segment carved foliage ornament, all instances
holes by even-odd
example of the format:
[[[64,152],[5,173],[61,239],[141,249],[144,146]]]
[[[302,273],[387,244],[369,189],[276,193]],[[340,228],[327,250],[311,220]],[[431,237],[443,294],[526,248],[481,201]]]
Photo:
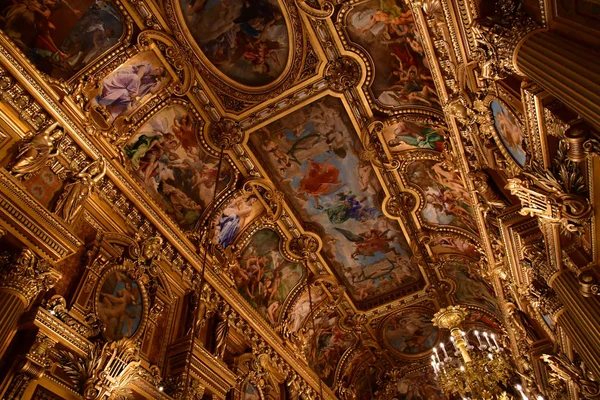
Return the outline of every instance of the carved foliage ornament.
[[[1,260],[0,271],[0,288],[11,290],[19,294],[23,299],[27,308],[31,303],[40,293],[45,292],[53,288],[61,277],[61,274],[54,270],[48,262],[41,260],[29,249],[24,249],[18,256],[13,263],[8,256]]]
[[[331,89],[340,93],[353,88],[357,86],[361,77],[361,70],[357,61],[350,57],[344,56],[331,61],[327,66],[325,70],[324,77],[328,82]]]

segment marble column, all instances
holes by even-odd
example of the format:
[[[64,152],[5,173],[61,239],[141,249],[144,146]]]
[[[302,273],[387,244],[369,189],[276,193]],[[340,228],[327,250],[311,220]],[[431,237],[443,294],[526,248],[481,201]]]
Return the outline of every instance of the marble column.
[[[590,123],[600,129],[600,70],[598,66],[600,62],[600,53],[549,31],[537,31],[523,40],[517,48],[514,60],[519,71],[578,113]]]
[[[0,358],[3,356],[16,331],[18,321],[23,312],[29,307],[39,294],[52,288],[62,276],[45,261],[39,259],[30,249],[24,249],[14,262],[6,260],[0,266]]]
[[[577,279],[571,271],[564,270],[554,275],[550,282],[551,286],[555,291],[558,297],[565,307],[557,316],[557,323],[562,327],[569,338],[578,354],[581,356],[586,365],[593,373],[596,378],[600,377],[600,300],[598,296],[590,297],[586,297],[582,295]]]

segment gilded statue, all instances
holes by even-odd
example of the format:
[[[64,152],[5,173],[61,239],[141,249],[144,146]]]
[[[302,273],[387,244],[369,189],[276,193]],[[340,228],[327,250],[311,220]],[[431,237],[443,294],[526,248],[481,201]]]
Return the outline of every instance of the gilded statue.
[[[216,336],[215,355],[223,360],[225,353],[226,347],[226,343],[229,330],[229,321],[227,317],[225,317],[217,324],[216,331]]]
[[[59,149],[55,148],[57,143],[64,134],[63,130],[55,123],[45,130],[39,133],[19,146],[19,152],[16,160],[10,169],[13,175],[18,178],[38,172],[45,166],[47,161],[55,157],[59,154]]]
[[[106,163],[102,157],[88,165],[75,175],[76,180],[66,185],[64,193],[60,197],[55,209],[55,212],[61,216],[68,224],[72,223],[76,218],[83,208],[83,206],[98,184],[104,176],[106,172]]]

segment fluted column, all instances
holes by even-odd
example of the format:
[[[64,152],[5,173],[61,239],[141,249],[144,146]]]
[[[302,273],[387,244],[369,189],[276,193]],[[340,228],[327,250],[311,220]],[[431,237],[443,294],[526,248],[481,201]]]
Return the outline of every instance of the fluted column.
[[[600,62],[600,53],[548,31],[538,31],[527,37],[517,48],[515,56],[516,65],[519,71],[585,118],[589,122],[600,129],[600,70],[598,66]]]
[[[30,249],[24,249],[15,262],[5,261],[0,268],[0,358],[3,356],[16,330],[19,318],[22,314],[41,293],[50,289],[54,286],[61,276],[57,271],[53,270],[47,262],[39,259]]]
[[[565,309],[557,315],[557,323],[562,327],[574,346],[577,352],[582,358],[589,369],[593,372],[596,377],[600,377],[600,302],[597,296],[591,297],[585,297],[581,294],[578,281],[572,272],[564,269],[553,277],[550,284],[565,307]]]

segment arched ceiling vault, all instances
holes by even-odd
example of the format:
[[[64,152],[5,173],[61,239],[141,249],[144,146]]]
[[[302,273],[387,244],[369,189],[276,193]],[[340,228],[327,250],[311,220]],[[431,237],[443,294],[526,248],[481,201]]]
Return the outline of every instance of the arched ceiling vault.
[[[380,383],[389,369],[413,382],[425,377],[431,350],[447,333],[434,328],[430,320],[439,308],[458,303],[472,310],[470,323],[502,332],[502,315],[487,268],[492,246],[481,232],[486,230],[480,196],[489,195],[499,209],[510,203],[500,193],[478,190],[476,182],[486,183],[487,176],[466,175],[466,164],[474,149],[464,145],[455,120],[444,113],[444,105],[461,90],[455,67],[471,56],[475,44],[470,32],[456,44],[470,17],[454,12],[475,9],[463,4],[451,11],[445,1],[361,0],[322,2],[311,0],[180,0],[120,2],[72,0],[72,6],[86,11],[70,19],[57,46],[64,54],[59,62],[46,58],[31,38],[17,36],[17,25],[5,25],[2,41],[13,40],[17,55],[53,79],[48,81],[69,94],[68,106],[81,116],[81,126],[102,144],[106,153],[122,162],[117,167],[140,194],[189,247],[199,246],[199,231],[211,227],[210,253],[238,303],[265,326],[296,348],[333,391],[350,385],[359,392]],[[126,79],[139,84],[134,95],[123,93]],[[104,24],[102,32],[88,31],[97,22]],[[92,34],[95,45],[91,47],[81,36]],[[217,166],[221,150],[224,158],[220,170]],[[211,201],[217,177],[217,199]]]

